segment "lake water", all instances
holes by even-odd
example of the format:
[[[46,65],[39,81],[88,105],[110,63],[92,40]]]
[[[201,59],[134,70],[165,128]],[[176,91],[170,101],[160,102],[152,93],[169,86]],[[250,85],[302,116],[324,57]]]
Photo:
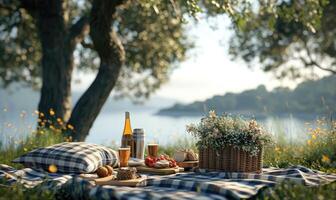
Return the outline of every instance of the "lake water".
[[[131,116],[131,122],[132,128],[144,128],[147,142],[153,142],[155,141],[162,145],[176,142],[179,139],[193,139],[185,130],[187,124],[196,123],[200,120],[200,116],[187,116],[176,118],[177,117],[159,116],[155,115],[156,110],[130,110]],[[87,142],[109,145],[114,144],[119,146],[124,124],[124,111],[117,111],[115,112],[104,112],[100,114],[91,130],[90,134],[87,138]],[[270,132],[282,135],[289,140],[295,140],[307,138],[307,130],[314,120],[301,119],[289,116],[283,117],[269,117],[259,120]],[[34,128],[36,117],[34,114],[28,112],[24,115],[17,113],[6,114],[2,113],[0,116],[1,125],[0,126],[0,132],[2,142],[5,142],[6,138],[13,137],[19,138],[31,132]]]

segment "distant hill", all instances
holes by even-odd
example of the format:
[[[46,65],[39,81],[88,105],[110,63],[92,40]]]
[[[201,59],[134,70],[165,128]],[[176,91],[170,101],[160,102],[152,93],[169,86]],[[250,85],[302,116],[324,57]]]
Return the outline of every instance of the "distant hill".
[[[31,112],[37,109],[39,98],[39,92],[33,90],[29,88],[23,88],[18,86],[14,86],[6,90],[0,88],[0,112],[5,106],[9,110],[17,113],[23,110]],[[128,99],[123,99],[115,100],[111,95],[105,104],[101,112],[126,111],[143,110],[155,112],[163,107],[171,106],[174,104],[175,100],[167,98],[157,97],[153,97],[148,100],[142,104],[134,104]],[[81,94],[80,92],[73,92],[73,99],[72,97],[73,104],[78,100]]]
[[[198,101],[188,104],[176,104],[170,107],[161,110],[156,114],[161,115],[179,116],[184,115],[202,115],[213,109],[219,113],[226,112],[243,114],[256,116],[279,115],[290,113],[300,115],[324,115],[331,116],[336,114],[336,76],[330,76],[314,81],[306,81],[298,85],[293,91],[288,88],[280,87],[268,92],[263,84],[255,89],[244,91],[240,93],[227,93],[224,95],[217,95],[203,101]]]

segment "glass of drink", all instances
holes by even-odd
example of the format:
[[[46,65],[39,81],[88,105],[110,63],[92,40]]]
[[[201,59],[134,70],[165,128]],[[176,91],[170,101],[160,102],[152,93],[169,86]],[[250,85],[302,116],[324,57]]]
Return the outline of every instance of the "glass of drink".
[[[152,143],[147,145],[148,147],[148,156],[156,158],[158,155],[158,144],[156,143]]]
[[[129,161],[131,150],[130,152],[130,147],[120,147],[118,153],[119,153],[120,167],[127,167],[128,165],[128,159]]]

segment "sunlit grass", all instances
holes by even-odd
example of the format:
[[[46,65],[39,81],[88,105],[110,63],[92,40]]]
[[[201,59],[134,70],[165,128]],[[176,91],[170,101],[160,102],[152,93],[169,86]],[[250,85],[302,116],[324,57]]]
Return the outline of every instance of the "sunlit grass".
[[[299,141],[289,142],[285,140],[277,141],[274,145],[269,147],[265,149],[264,160],[264,164],[268,166],[281,167],[286,167],[292,165],[303,165],[315,169],[330,172],[336,172],[336,123],[318,120],[316,128],[308,128],[308,139],[303,139]]]

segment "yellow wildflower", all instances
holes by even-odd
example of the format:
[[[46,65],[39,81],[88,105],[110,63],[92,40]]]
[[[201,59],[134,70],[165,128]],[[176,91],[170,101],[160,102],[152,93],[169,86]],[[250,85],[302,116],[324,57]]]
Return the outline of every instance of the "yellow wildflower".
[[[322,155],[322,157],[321,161],[325,163],[329,163],[328,164],[331,162],[330,158],[326,155]]]
[[[317,138],[315,134],[313,134],[312,137],[313,140],[317,140],[315,139]]]
[[[53,116],[55,115],[55,113],[53,109],[50,109],[49,112],[50,115]]]
[[[40,117],[44,117],[44,113],[41,112],[39,113]]]
[[[61,118],[57,118],[57,123],[58,121],[59,125],[63,125],[63,122]]]
[[[313,144],[312,143],[312,140],[308,140],[307,143],[309,145]]]
[[[71,130],[75,129],[74,128],[71,124],[68,124],[67,127],[68,128]]]
[[[57,171],[58,170],[56,165],[52,164],[53,165],[49,165],[48,170],[50,173],[56,173]]]
[[[26,152],[29,150],[26,148],[22,149]]]
[[[278,152],[280,152],[281,148],[280,150],[280,147],[275,147],[275,151]]]
[[[52,125],[51,125],[48,127],[52,130],[55,130],[55,127]]]
[[[37,115],[40,113],[38,112],[40,111],[36,110],[33,112]]]

